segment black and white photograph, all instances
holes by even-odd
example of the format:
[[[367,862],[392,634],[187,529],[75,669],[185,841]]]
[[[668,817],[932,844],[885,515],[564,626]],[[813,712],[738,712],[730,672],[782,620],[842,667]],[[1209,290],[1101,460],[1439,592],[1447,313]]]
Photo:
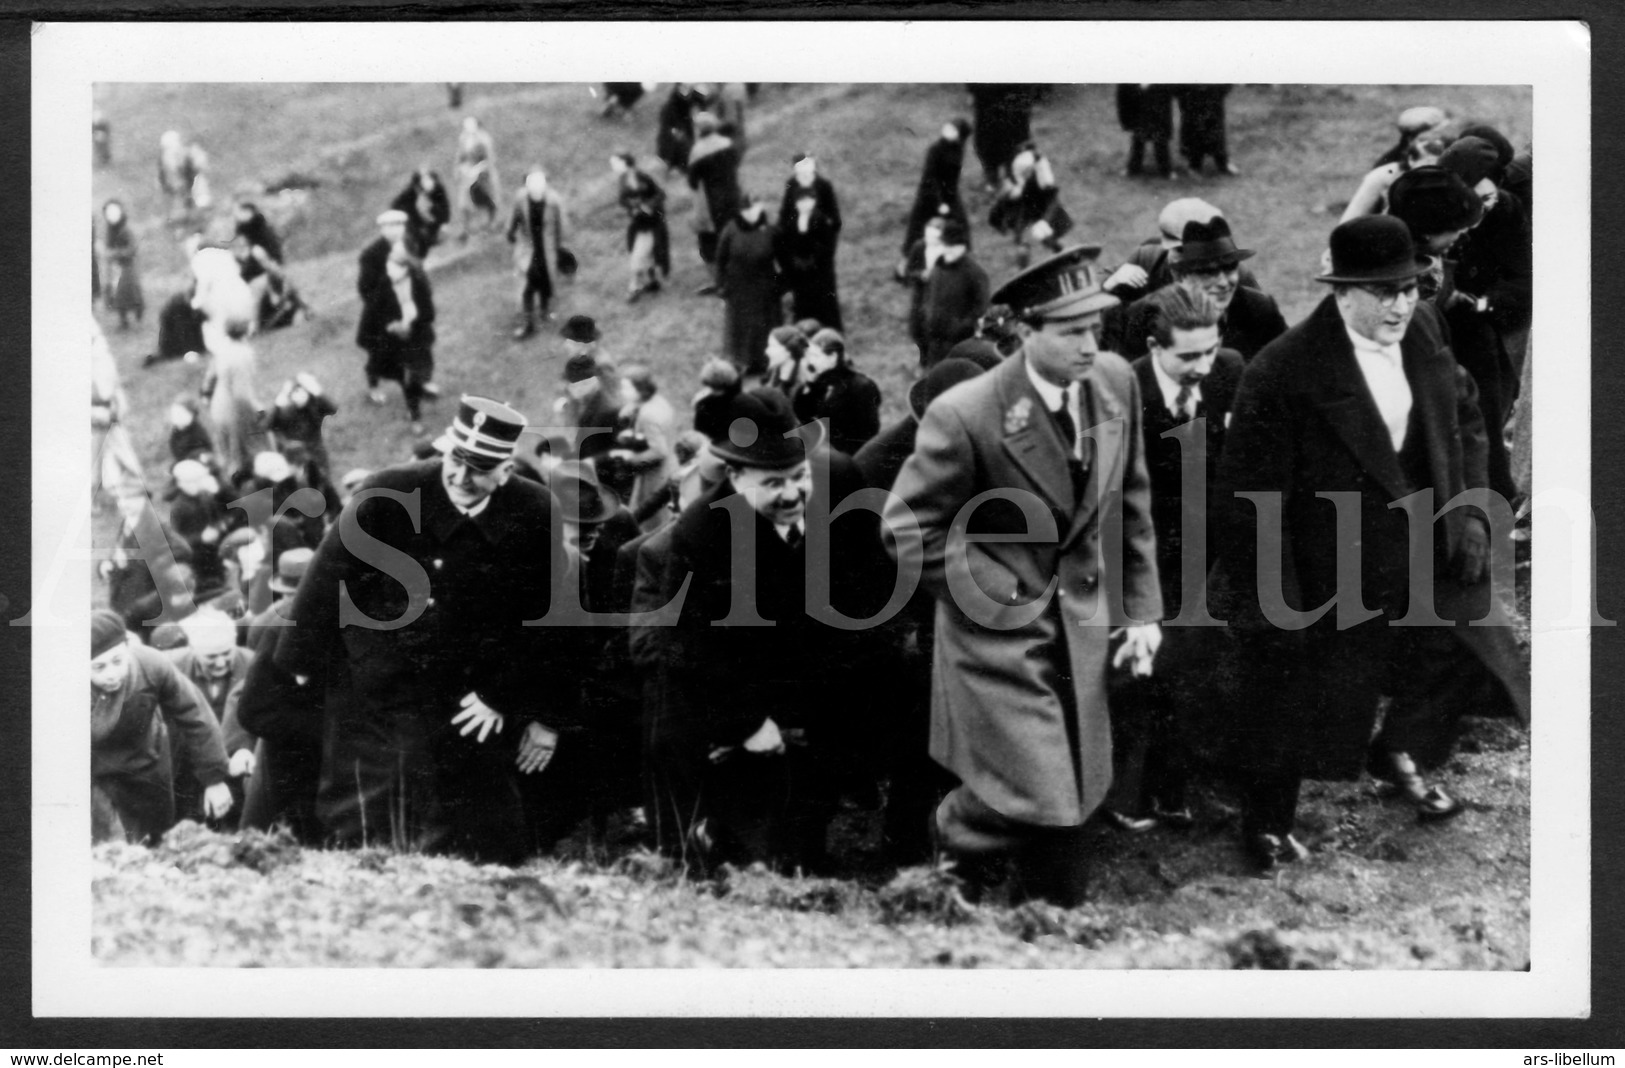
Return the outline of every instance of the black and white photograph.
[[[33,41],[35,213],[34,297],[33,918],[37,1015],[338,1015],[1565,1016],[1590,1011],[1589,638],[1613,613],[1593,593],[1589,466],[1590,85],[1579,23],[1241,23],[41,24]],[[1538,125],[1544,162],[1537,229],[1532,149]],[[88,378],[91,432],[72,428]]]

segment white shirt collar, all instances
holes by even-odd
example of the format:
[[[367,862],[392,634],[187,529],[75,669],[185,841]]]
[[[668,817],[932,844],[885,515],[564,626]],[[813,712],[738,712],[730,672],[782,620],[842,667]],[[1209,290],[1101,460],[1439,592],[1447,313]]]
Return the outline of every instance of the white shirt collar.
[[[1176,402],[1182,386],[1164,371],[1159,361],[1152,354],[1149,359],[1163,399],[1165,409],[1172,413],[1177,411]],[[1191,407],[1189,411],[1194,412],[1195,406],[1202,401],[1203,396],[1200,383],[1190,386],[1189,403]]]
[[[1024,364],[1028,376],[1049,411],[1054,412],[1060,409],[1065,402],[1071,410],[1075,407],[1076,385],[1065,387],[1059,386],[1044,378],[1034,369],[1031,362],[1024,359]]]
[[[1396,343],[1385,345],[1357,333],[1345,325],[1345,330],[1357,354],[1364,353],[1380,355],[1396,366],[1402,367],[1402,357],[1400,345]]]

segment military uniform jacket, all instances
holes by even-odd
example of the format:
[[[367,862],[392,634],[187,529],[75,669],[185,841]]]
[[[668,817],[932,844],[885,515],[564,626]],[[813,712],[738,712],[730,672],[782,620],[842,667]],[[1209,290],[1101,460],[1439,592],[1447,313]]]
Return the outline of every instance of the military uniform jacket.
[[[442,485],[439,459],[389,467],[370,478],[323,539],[288,613],[295,625],[285,629],[274,654],[279,667],[292,674],[327,678],[330,687],[342,686],[361,713],[389,710],[449,719],[470,690],[504,715],[549,719],[549,695],[573,693],[574,687],[560,677],[574,669],[549,654],[562,633],[558,628],[522,625],[548,611],[553,568],[562,568],[562,547],[550,535],[552,508],[547,490],[528,479],[512,478],[492,494],[485,509],[471,520],[453,506]],[[385,496],[365,496],[366,490],[384,490],[417,501],[417,522],[402,504]],[[361,613],[377,622],[358,626]],[[346,711],[329,707],[329,716]]]

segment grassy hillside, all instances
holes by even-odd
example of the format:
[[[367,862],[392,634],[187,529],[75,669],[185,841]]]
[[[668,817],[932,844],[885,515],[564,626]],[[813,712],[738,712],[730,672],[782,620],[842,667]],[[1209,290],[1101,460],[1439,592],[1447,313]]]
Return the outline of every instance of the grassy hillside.
[[[300,964],[1363,967],[1520,968],[1528,962],[1528,756],[1525,736],[1499,722],[1475,722],[1448,778],[1471,808],[1447,827],[1418,827],[1408,808],[1376,797],[1369,784],[1309,785],[1301,822],[1316,859],[1267,881],[1249,876],[1235,846],[1234,809],[1222,793],[1204,795],[1205,817],[1191,833],[1127,838],[1097,831],[1096,898],[1074,912],[959,903],[950,883],[922,868],[895,875],[877,862],[872,815],[842,816],[862,877],[846,883],[738,872],[716,883],[683,883],[657,859],[633,852],[611,860],[582,851],[512,871],[421,857],[303,851],[258,837],[238,842],[188,829],[157,850],[111,845],[96,850],[95,954],[124,964]],[[119,195],[130,207],[140,238],[149,309],[183,286],[183,265],[154,181],[157,136],[173,127],[207,145],[217,195],[297,180],[309,194],[262,202],[286,239],[292,274],[320,317],[257,339],[261,399],[299,370],[315,371],[341,407],[327,434],[337,470],[402,460],[413,442],[397,394],[381,409],[366,404],[355,329],[354,256],[373,233],[372,219],[421,162],[449,177],[458,121],[440,85],[102,85],[96,102],[113,123],[116,165],[95,175],[96,201]],[[1424,101],[1497,126],[1520,146],[1530,135],[1531,93],[1517,88],[1239,86],[1230,99],[1230,144],[1240,177],[1133,181],[1120,176],[1127,139],[1116,126],[1112,86],[1060,86],[1034,114],[1034,132],[1054,161],[1077,240],[1103,244],[1108,264],[1123,260],[1174,196],[1201,195],[1224,208],[1262,283],[1296,322],[1322,295],[1311,277],[1327,235],[1360,177],[1390,141],[1394,115]],[[685,416],[699,366],[718,349],[722,303],[690,294],[704,278],[687,220],[692,197],[680,176],[666,178],[676,274],[666,293],[630,306],[624,302],[623,228],[606,167],[610,152],[629,147],[651,166],[658,92],[625,121],[603,121],[587,85],[471,85],[464,107],[492,129],[506,192],[538,161],[568,200],[581,271],[555,304],[559,318],[581,311],[599,319],[610,357],[648,362]],[[749,115],[745,186],[776,201],[794,151],[813,150],[838,188],[846,221],[838,264],[851,353],[884,392],[887,418],[900,414],[917,359],[903,329],[907,294],[890,279],[922,155],[943,120],[969,111],[958,86],[765,85]],[[551,330],[523,343],[511,340],[513,300],[507,245],[490,237],[443,245],[429,257],[439,315],[438,376],[450,398],[463,389],[504,397],[540,422],[560,392],[561,346]],[[162,412],[174,394],[196,389],[203,369],[179,363],[139,369],[156,336],[152,318],[122,334],[103,318],[136,413],[131,427],[155,487],[168,464]],[[975,252],[997,282],[1012,273],[1012,248],[989,230],[975,160],[965,166]],[[451,414],[445,401],[424,420],[434,431]],[[96,532],[104,545],[114,518],[101,514]]]

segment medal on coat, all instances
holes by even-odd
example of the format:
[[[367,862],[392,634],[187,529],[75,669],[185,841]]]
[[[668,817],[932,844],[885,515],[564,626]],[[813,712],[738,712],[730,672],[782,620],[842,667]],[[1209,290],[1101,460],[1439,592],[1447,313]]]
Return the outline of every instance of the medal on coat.
[[[1033,405],[1031,399],[1027,397],[1022,397],[1005,412],[1004,425],[1004,430],[1007,435],[1012,434],[1024,429],[1030,424]]]

